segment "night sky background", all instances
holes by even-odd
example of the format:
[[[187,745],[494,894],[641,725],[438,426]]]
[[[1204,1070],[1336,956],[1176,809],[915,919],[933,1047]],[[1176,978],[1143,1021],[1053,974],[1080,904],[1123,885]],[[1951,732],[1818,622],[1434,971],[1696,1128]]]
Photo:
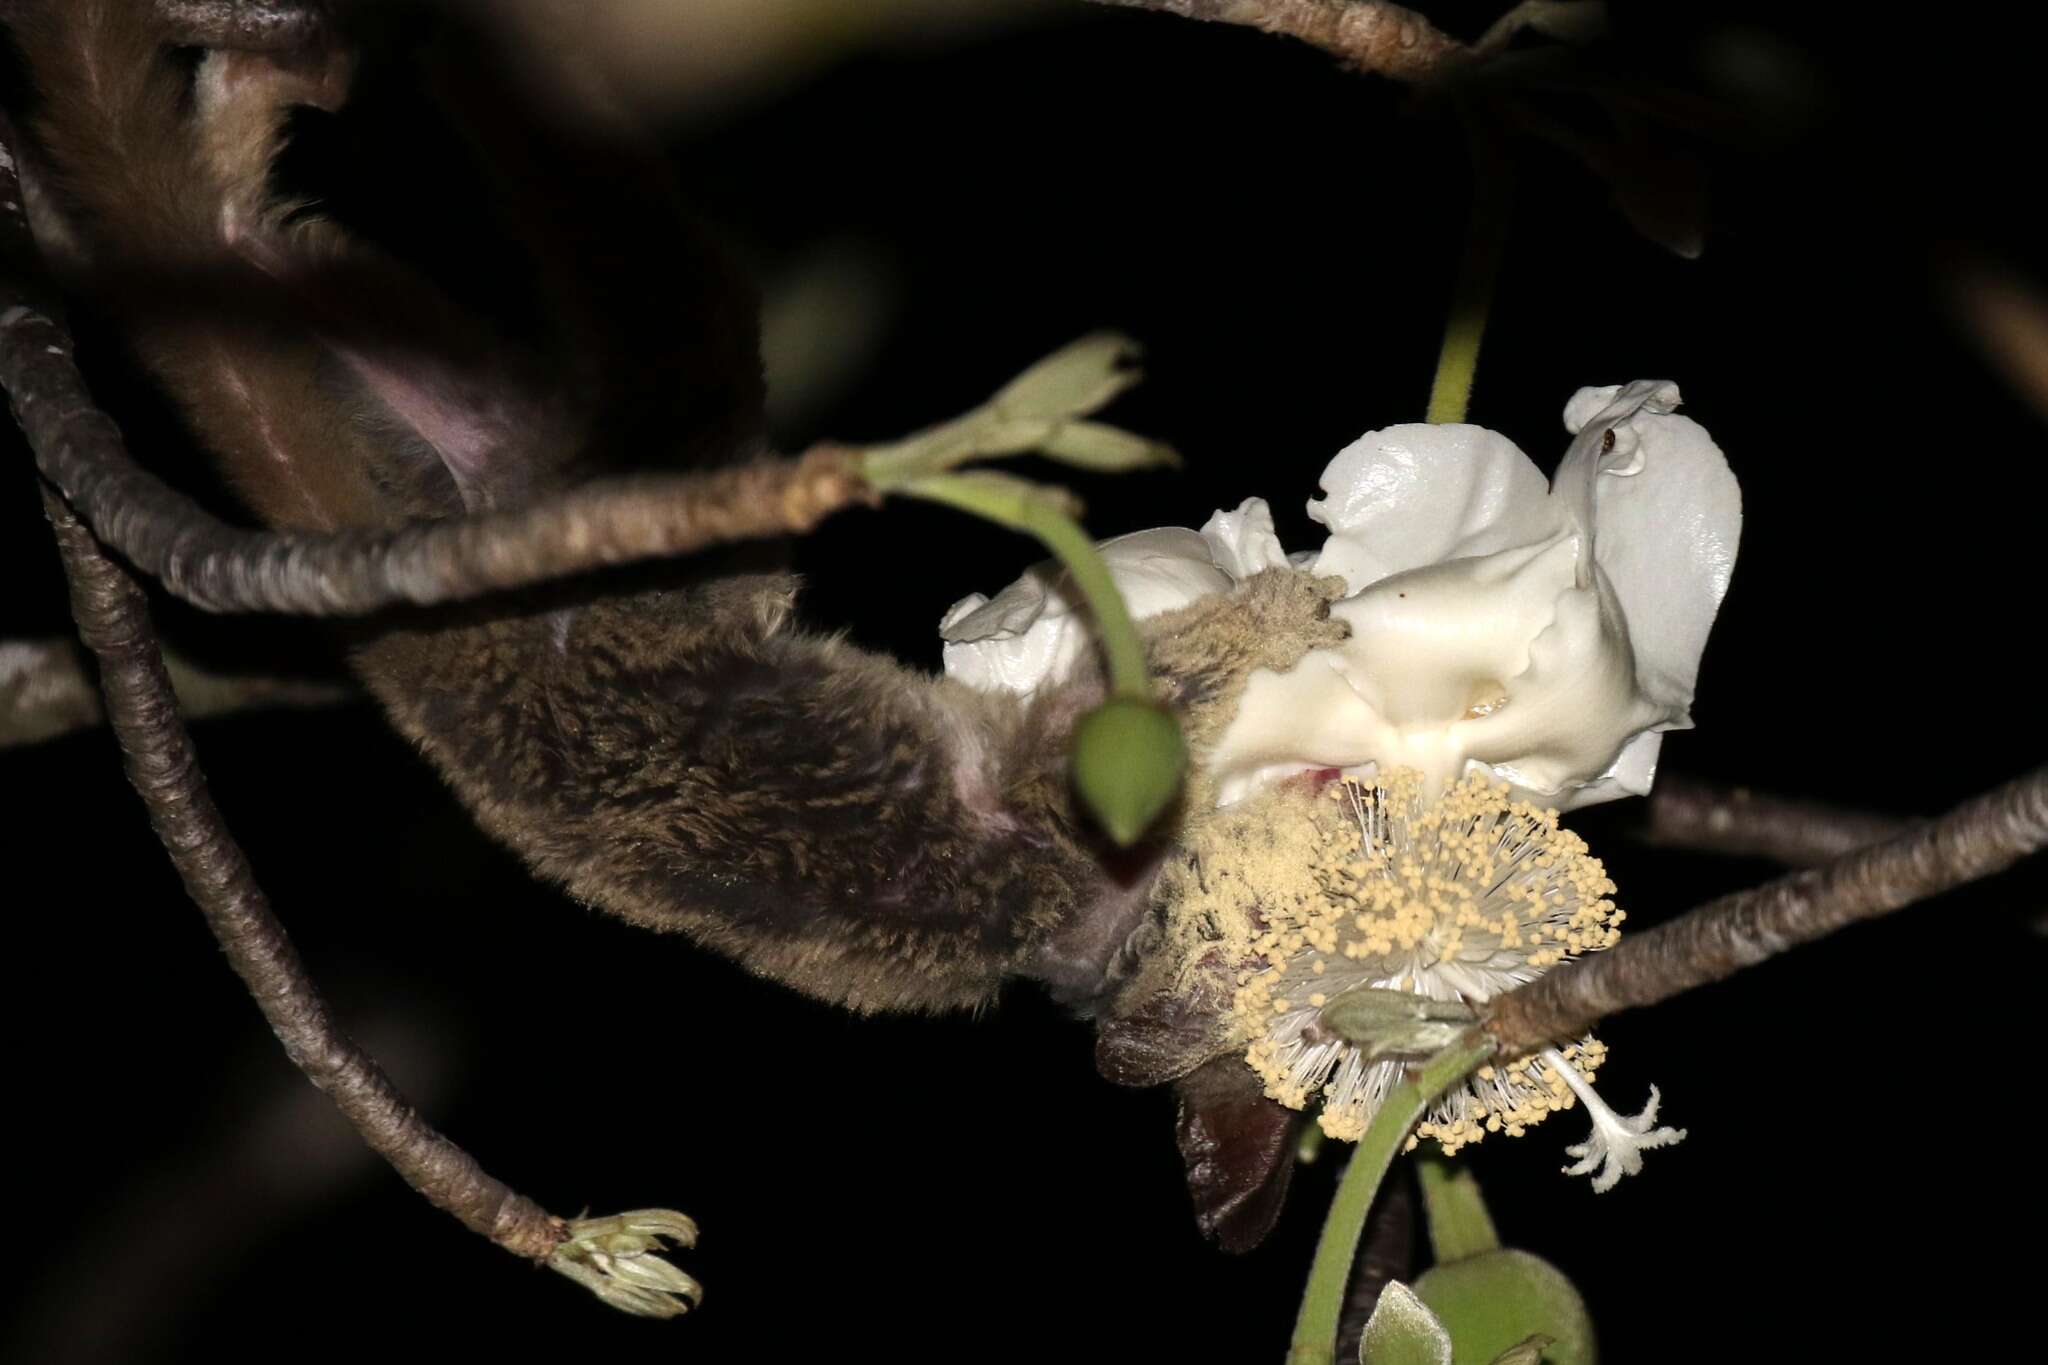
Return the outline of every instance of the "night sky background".
[[[101,732],[0,753],[9,1162],[0,1359],[43,1362],[466,1357],[1278,1360],[1340,1155],[1302,1169],[1273,1238],[1242,1258],[1204,1244],[1189,1214],[1166,1091],[1121,1091],[1094,1074],[1091,1031],[1021,987],[985,1017],[855,1019],[803,1000],[692,947],[582,911],[494,846],[369,706],[211,720],[196,732],[214,792],[319,980],[415,1103],[495,1174],[559,1213],[673,1205],[705,1230],[682,1264],[709,1288],[702,1311],[665,1325],[627,1319],[482,1242],[405,1190],[290,1069],[182,894]],[[1747,503],[1742,557],[1702,670],[1694,730],[1666,741],[1666,771],[1903,814],[1934,813],[2043,761],[2048,717],[2039,644],[2047,431],[1953,322],[1944,291],[1966,253],[2040,280],[2039,222],[2022,194],[2039,163],[2034,58],[2014,34],[1803,24],[1770,6],[1618,5],[1615,70],[1717,109],[1717,125],[1668,135],[1710,174],[1708,249],[1687,262],[1634,234],[1599,181],[1553,150],[1522,144],[1513,231],[1471,413],[1550,467],[1565,446],[1560,410],[1578,386],[1669,376],[1731,458]],[[1110,415],[1180,448],[1185,472],[1077,480],[1097,534],[1202,521],[1213,508],[1266,496],[1290,549],[1321,543],[1302,509],[1326,460],[1366,429],[1421,418],[1469,196],[1459,127],[1303,46],[1238,29],[1044,2],[1003,22],[859,43],[669,120],[678,178],[711,227],[795,321],[776,334],[827,352],[779,412],[782,441],[887,439],[965,409],[1046,350],[1105,325],[1145,343],[1149,378]],[[2039,862],[1606,1027],[1602,1093],[1632,1112],[1655,1082],[1687,1139],[1605,1197],[1557,1173],[1580,1113],[1471,1152],[1505,1242],[1547,1256],[1578,1281],[1613,1360],[1978,1358],[2033,1340],[2044,1183],[2032,1113],[2048,872]],[[1029,543],[933,509],[844,515],[798,547],[807,621],[936,667],[940,612],[970,590],[995,591],[1037,556]],[[1773,873],[1769,866],[1644,847],[1624,803],[1576,815],[1638,928]],[[7,440],[15,490],[0,502],[0,638],[62,634],[64,592],[18,439]],[[318,631],[260,618],[209,622],[167,606],[173,638],[268,668],[325,658]],[[307,139],[376,146],[402,126],[397,95]],[[338,152],[329,189],[339,213],[405,186],[349,171]],[[90,338],[114,408],[146,434],[153,411]],[[1468,35],[1494,11],[1465,4],[1428,11]]]

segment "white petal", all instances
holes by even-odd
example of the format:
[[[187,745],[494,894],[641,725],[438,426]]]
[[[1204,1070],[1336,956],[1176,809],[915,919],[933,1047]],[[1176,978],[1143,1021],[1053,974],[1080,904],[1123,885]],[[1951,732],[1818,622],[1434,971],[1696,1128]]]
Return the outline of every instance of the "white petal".
[[[1551,794],[1526,790],[1515,793],[1518,798],[1566,811],[1626,797],[1648,795],[1653,784],[1661,747],[1662,731],[1650,731],[1637,735],[1626,744],[1613,764],[1598,777],[1582,785]],[[1496,773],[1512,783],[1512,778],[1496,769]]]
[[[1721,451],[1700,425],[1672,411],[1680,400],[1676,386],[1666,382],[1639,381],[1628,386],[1582,389],[1566,407],[1566,425],[1579,435],[1558,474],[1560,498],[1590,491],[1596,562],[1609,579],[1627,621],[1642,690],[1682,715],[1693,695],[1701,654],[1734,567],[1741,527],[1741,493]],[[1609,429],[1616,438],[1612,452],[1599,453]]]
[[[1308,514],[1333,532],[1313,568],[1317,574],[1342,574],[1354,593],[1391,574],[1450,559],[1546,541],[1562,528],[1541,473],[1513,443],[1496,433],[1470,424],[1403,424],[1367,434],[1338,454],[1321,476],[1324,499],[1309,501]]]
[[[1367,765],[1414,768],[1441,790],[1477,761],[1545,805],[1565,805],[1580,786],[1614,774],[1624,752],[1645,729],[1675,720],[1674,714],[1638,693],[1627,629],[1601,575],[1587,589],[1576,586],[1578,565],[1585,557],[1583,536],[1564,533],[1548,543],[1457,559],[1387,577],[1331,608],[1351,629],[1343,645],[1313,653],[1288,674],[1255,674],[1237,716],[1209,757],[1227,798],[1283,764],[1354,769]]]
[[[1576,562],[1584,558],[1576,537],[1559,543],[1574,552],[1563,571],[1568,585],[1555,595],[1552,619],[1527,645],[1528,668],[1506,680],[1505,703],[1489,713],[1456,723],[1453,735],[1466,754],[1492,766],[1515,785],[1543,796],[1544,803],[1555,805],[1568,792],[1605,774],[1638,733],[1676,718],[1639,691],[1628,631],[1602,576],[1586,589],[1569,586]]]
[[[1248,498],[1233,512],[1216,511],[1199,532],[1207,543],[1213,563],[1233,578],[1241,581],[1269,569],[1288,567],[1289,560],[1277,537],[1269,505],[1262,498]]]
[[[981,690],[1027,693],[1066,677],[1090,643],[1090,630],[1079,593],[1055,561],[1038,564],[992,599],[966,598],[949,610],[940,623],[946,673]],[[1161,528],[1119,537],[1098,546],[1134,620],[1156,615],[1233,586],[1230,577],[1212,562],[1209,543],[1198,533],[1182,528]]]

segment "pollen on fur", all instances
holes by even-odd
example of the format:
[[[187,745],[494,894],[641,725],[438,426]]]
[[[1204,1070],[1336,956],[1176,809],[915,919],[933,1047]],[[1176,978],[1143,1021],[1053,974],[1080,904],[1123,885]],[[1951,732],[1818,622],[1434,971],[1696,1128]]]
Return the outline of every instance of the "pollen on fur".
[[[1357,988],[1399,989],[1443,1001],[1483,1002],[1575,956],[1614,945],[1622,915],[1610,898],[1615,888],[1579,836],[1559,827],[1557,813],[1508,799],[1508,788],[1475,771],[1431,802],[1420,774],[1398,769],[1387,776],[1335,782],[1313,809],[1318,841],[1311,858],[1316,894],[1272,900],[1263,905],[1251,946],[1253,962],[1238,985],[1232,1011],[1251,1039],[1246,1056],[1274,1099],[1299,1109],[1321,1100],[1320,1124],[1330,1137],[1355,1141],[1403,1073],[1398,1059],[1373,1059],[1320,1025],[1321,1005]],[[1417,1138],[1434,1138],[1448,1154],[1493,1132],[1516,1136],[1574,1102],[1604,1061],[1605,1047],[1589,1035],[1574,1045],[1489,1066],[1443,1095],[1415,1131]],[[1573,1084],[1557,1071],[1559,1063],[1574,1071]]]

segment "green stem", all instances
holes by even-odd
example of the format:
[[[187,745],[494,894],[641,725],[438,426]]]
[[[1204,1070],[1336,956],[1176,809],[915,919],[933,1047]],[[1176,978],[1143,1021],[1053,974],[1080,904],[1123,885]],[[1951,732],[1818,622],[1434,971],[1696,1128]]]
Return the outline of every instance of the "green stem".
[[[1506,242],[1510,194],[1507,165],[1490,135],[1474,123],[1468,126],[1474,182],[1473,203],[1452,304],[1439,355],[1425,421],[1435,424],[1462,422],[1466,416],[1484,332]]]
[[[1403,1141],[1435,1098],[1486,1060],[1493,1049],[1483,1037],[1464,1040],[1430,1057],[1390,1091],[1361,1138],[1336,1192],[1315,1254],[1288,1358],[1290,1365],[1332,1365],[1341,1312],[1366,1217],[1374,1197]]]
[[[1072,514],[1073,501],[1066,494],[989,471],[932,475],[904,484],[899,492],[949,505],[1038,538],[1056,557],[1073,580],[1094,617],[1108,665],[1112,694],[1150,701],[1152,696],[1142,642],[1106,565],[1091,539]]]
[[[1439,1153],[1418,1154],[1417,1165],[1428,1228],[1436,1263],[1445,1264],[1499,1248],[1499,1238],[1469,1165],[1453,1163]]]

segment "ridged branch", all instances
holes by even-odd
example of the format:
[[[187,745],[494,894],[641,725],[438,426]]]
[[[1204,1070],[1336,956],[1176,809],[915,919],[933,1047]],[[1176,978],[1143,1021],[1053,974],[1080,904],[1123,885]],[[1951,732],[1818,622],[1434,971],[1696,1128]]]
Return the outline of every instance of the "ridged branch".
[[[1574,1036],[1609,1014],[1661,1002],[1853,924],[1897,910],[1953,888],[1994,875],[2048,845],[2048,768],[2041,768],[1960,806],[1940,818],[1826,864],[1714,901],[1492,1000],[1481,1022],[1504,1056],[1522,1056],[1559,1038]]]
[[[1647,802],[1647,821],[1642,837],[1651,844],[1737,856],[1766,858],[1794,868],[1829,862],[1857,849],[1892,838],[1917,825],[1916,820],[1754,792],[1744,787],[1726,788],[1669,774],[1660,776]]]
[[[370,1146],[422,1195],[471,1229],[516,1254],[546,1263],[567,1236],[567,1225],[484,1171],[470,1155],[433,1128],[412,1109],[374,1060],[348,1037],[325,1004],[212,800],[171,689],[143,593],[127,572],[110,560],[77,516],[46,488],[45,506],[58,540],[80,636],[97,659],[107,718],[122,748],[127,773],[189,894],[294,1064],[330,1098]]]
[[[1167,13],[1192,20],[1232,24],[1296,38],[1360,69],[1410,83],[1425,82],[1470,59],[1475,54],[1467,45],[1444,33],[1418,12],[1381,0],[1188,0],[1092,0],[1099,4]]]
[[[105,717],[98,689],[85,653],[70,639],[0,641],[0,749],[37,742],[104,723]],[[325,707],[345,704],[363,695],[351,685],[312,679],[218,672],[166,650],[165,663],[183,714],[191,720],[274,707]]]
[[[293,534],[252,531],[223,522],[134,462],[114,422],[97,410],[71,357],[68,335],[55,318],[0,282],[0,377],[41,471],[91,527],[95,536],[175,595],[209,612],[270,611],[323,616],[364,614],[397,604],[431,605],[532,585],[612,565],[687,554],[723,544],[807,531],[832,512],[873,499],[848,450],[824,446],[796,459],[770,459],[700,474],[625,479],[582,487],[552,501],[507,513],[437,522],[392,532]]]

